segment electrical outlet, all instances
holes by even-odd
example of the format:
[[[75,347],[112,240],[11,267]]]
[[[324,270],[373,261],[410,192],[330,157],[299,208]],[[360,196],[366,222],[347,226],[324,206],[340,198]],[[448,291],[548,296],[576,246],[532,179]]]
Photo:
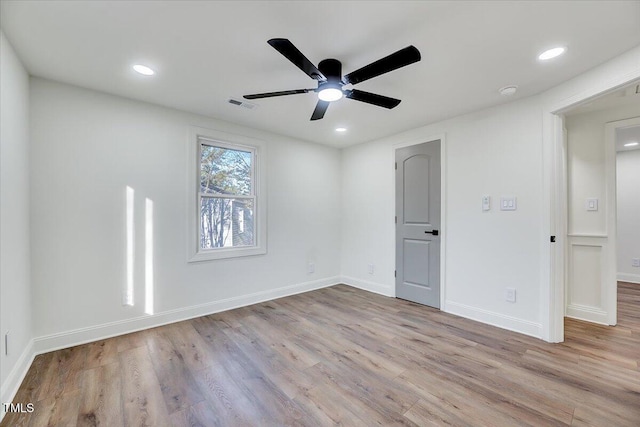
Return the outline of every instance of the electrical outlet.
[[[640,258],[633,258],[632,261],[632,267],[640,267]]]
[[[368,274],[374,274],[374,270],[375,268],[374,264],[368,264]]]
[[[516,301],[516,289],[514,288],[506,288],[505,291],[505,300],[508,302],[515,303]]]
[[[311,263],[313,262],[309,263],[308,262],[307,271],[310,274],[315,273],[315,263]]]

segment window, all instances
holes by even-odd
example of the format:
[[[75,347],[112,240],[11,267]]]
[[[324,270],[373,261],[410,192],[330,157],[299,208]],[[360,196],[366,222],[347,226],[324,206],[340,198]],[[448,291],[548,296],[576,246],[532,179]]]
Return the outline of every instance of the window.
[[[193,175],[197,180],[190,180],[197,197],[191,202],[192,208],[190,226],[190,248],[189,261],[196,261],[262,254],[266,253],[265,207],[264,174],[265,168],[260,162],[265,150],[264,143],[243,137],[195,128],[190,138],[190,144],[195,146],[191,158],[196,167]]]

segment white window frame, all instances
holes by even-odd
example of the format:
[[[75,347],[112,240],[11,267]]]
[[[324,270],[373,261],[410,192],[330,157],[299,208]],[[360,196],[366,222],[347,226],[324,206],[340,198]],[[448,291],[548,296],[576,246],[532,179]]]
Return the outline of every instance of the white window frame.
[[[243,136],[197,127],[191,127],[188,140],[188,213],[188,262],[197,262],[266,254],[267,250],[266,242],[267,238],[266,161],[266,142]],[[252,152],[252,196],[248,197],[254,200],[254,246],[249,246],[201,249],[200,244],[200,209],[201,197],[200,188],[201,146],[202,142],[223,148]],[[229,196],[229,198],[248,198],[241,196]]]

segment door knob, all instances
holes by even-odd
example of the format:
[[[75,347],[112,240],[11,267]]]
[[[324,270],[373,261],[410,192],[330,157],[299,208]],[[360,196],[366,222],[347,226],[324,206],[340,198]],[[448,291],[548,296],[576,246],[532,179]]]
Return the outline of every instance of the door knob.
[[[434,230],[430,231],[425,231],[425,233],[434,235],[435,236],[439,235],[439,231],[437,230]]]

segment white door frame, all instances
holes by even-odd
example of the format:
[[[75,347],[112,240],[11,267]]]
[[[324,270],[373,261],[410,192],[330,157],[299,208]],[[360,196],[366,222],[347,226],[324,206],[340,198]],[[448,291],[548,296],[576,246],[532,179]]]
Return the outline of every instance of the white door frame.
[[[441,189],[441,221],[440,228],[441,232],[440,249],[440,311],[446,311],[446,241],[447,237],[446,214],[446,201],[447,197],[446,188],[446,151],[445,134],[441,134],[434,136],[409,140],[393,145],[390,155],[392,160],[391,167],[393,171],[395,167],[396,151],[402,148],[440,140]],[[393,253],[394,267],[396,262],[395,243],[396,234],[395,227],[395,219],[391,218],[394,228],[394,236]],[[394,218],[395,216],[396,188],[394,180],[392,206],[394,206]],[[395,298],[395,281],[394,279],[393,295]]]
[[[610,244],[611,248],[608,252],[608,257],[607,263],[611,268],[606,272],[608,280],[613,284],[607,291],[607,298],[606,302],[608,309],[608,316],[607,320],[609,325],[617,325],[617,184],[617,162],[616,139],[616,129],[640,125],[640,117],[634,118],[626,119],[605,123],[605,167],[607,203],[607,217],[606,221],[607,233],[610,237]]]
[[[541,338],[550,342],[564,342],[565,291],[566,277],[567,226],[566,222],[567,214],[566,168],[563,112],[632,83],[640,79],[640,69],[634,69],[630,72],[604,80],[578,93],[558,101],[551,102],[544,106],[542,114],[543,136],[543,209],[551,214],[547,217],[543,215],[542,230],[549,230],[550,235],[556,235],[556,243],[549,244],[549,235],[541,236],[541,293],[540,298],[542,334]],[[607,197],[607,221],[614,220],[614,229],[609,228],[609,232],[615,232],[615,198]],[[613,171],[610,170],[610,160],[606,160],[607,192],[610,191],[611,172],[613,175],[613,188],[615,192],[615,154],[613,160]],[[613,202],[613,218],[611,218],[611,206]],[[612,254],[615,258],[615,247]]]

